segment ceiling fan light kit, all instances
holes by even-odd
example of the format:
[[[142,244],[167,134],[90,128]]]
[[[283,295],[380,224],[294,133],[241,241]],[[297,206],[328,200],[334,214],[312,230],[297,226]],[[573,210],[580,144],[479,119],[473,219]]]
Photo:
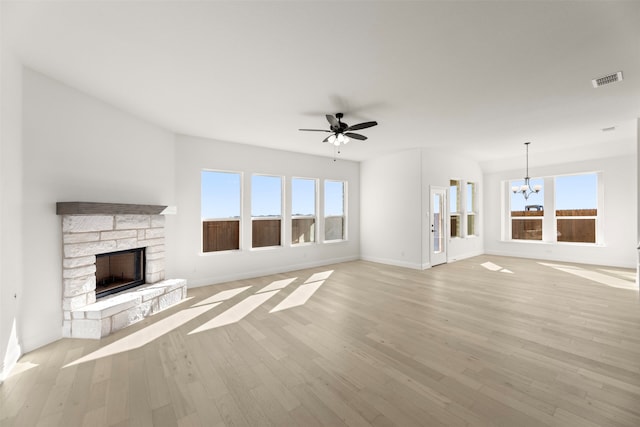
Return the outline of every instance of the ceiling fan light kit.
[[[358,133],[355,133],[351,131],[365,129],[379,124],[375,121],[365,122],[350,126],[346,123],[342,122],[343,113],[338,113],[334,116],[329,114],[325,116],[330,125],[329,130],[321,129],[298,129],[301,131],[305,131],[326,132],[331,134],[321,142],[328,142],[336,147],[347,144],[352,139],[364,141],[367,140],[367,137]]]

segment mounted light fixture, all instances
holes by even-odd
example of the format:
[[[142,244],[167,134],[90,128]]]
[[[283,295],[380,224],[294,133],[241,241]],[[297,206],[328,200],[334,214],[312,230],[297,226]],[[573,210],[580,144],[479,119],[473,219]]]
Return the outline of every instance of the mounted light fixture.
[[[347,144],[351,138],[363,141],[367,140],[367,136],[352,132],[355,130],[365,129],[377,125],[376,121],[365,122],[350,126],[346,123],[342,122],[343,113],[338,113],[334,116],[329,114],[325,116],[330,125],[329,130],[323,129],[298,129],[301,131],[305,131],[326,132],[331,134],[322,141],[327,142],[337,147],[338,147],[342,144]]]
[[[521,186],[512,186],[513,193],[521,193],[527,201],[531,194],[538,193],[541,191],[542,187],[541,185],[535,185],[532,189],[530,182],[529,172],[528,167],[528,155],[530,142],[525,142],[526,152],[526,175],[524,179],[524,184]]]

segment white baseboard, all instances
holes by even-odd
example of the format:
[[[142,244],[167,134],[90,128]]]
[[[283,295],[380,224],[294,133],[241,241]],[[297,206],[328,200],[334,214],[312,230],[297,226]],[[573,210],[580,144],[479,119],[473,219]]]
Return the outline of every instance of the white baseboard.
[[[187,284],[188,288],[193,288],[228,282],[233,281],[249,279],[269,275],[283,273],[310,268],[318,267],[352,261],[361,259],[356,256],[348,256],[350,257],[335,258],[289,265],[270,268],[247,271],[241,273],[237,273],[200,279],[187,279]]]
[[[472,251],[474,252],[470,252],[456,255],[455,257],[449,258],[447,262],[453,262],[478,256],[485,254],[485,252],[483,251]]]
[[[424,269],[423,264],[413,263],[408,262],[382,258],[365,256],[361,256],[360,259],[367,261],[374,262],[382,264],[390,265],[407,268],[413,269],[420,270]]]

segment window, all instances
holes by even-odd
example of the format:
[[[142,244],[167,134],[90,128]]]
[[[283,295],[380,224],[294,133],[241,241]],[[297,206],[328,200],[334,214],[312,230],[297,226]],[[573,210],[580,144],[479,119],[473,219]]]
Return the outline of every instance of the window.
[[[519,188],[524,185],[524,180],[518,180],[509,182],[510,200],[511,239],[518,240],[537,240],[542,241],[543,235],[543,221],[544,213],[543,209],[544,193],[544,183],[543,179],[538,178],[530,180],[531,188],[539,184],[541,188],[540,193],[532,193],[527,200],[521,193],[512,193],[511,188],[517,187]]]
[[[450,180],[449,198],[450,212],[450,237],[461,237],[461,211],[460,207],[461,187],[461,182],[457,180]]]
[[[292,223],[292,244],[309,243],[316,241],[316,195],[317,181],[314,179],[298,178],[292,178],[291,187],[291,202],[292,206],[291,211]]]
[[[597,194],[598,190],[597,173],[579,175],[559,176],[555,178],[555,198],[556,234],[558,242],[571,242],[596,243],[597,205]]]
[[[341,181],[333,181],[325,180],[324,232],[324,241],[339,240],[345,240],[345,183]]]
[[[210,252],[240,249],[240,224],[241,202],[241,174],[231,172],[201,171],[201,205],[202,235],[203,241],[202,252]]]
[[[476,203],[476,186],[474,182],[467,182],[466,187],[466,208],[467,230],[467,236],[472,236],[476,235],[476,214],[477,210]]]
[[[276,246],[280,246],[282,230],[281,224],[282,214],[282,178],[277,176],[257,175],[253,175],[251,183],[251,204],[252,226],[252,248]]]

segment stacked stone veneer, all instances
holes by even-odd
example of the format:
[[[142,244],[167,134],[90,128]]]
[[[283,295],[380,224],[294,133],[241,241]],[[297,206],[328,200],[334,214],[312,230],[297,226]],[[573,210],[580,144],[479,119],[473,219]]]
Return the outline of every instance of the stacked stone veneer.
[[[165,280],[165,218],[161,215],[62,215],[63,244],[63,336],[77,338],[100,338],[139,321],[156,312],[177,303],[186,298],[187,291],[185,279]],[[96,300],[96,255],[105,253],[146,247],[145,284],[138,287]]]

